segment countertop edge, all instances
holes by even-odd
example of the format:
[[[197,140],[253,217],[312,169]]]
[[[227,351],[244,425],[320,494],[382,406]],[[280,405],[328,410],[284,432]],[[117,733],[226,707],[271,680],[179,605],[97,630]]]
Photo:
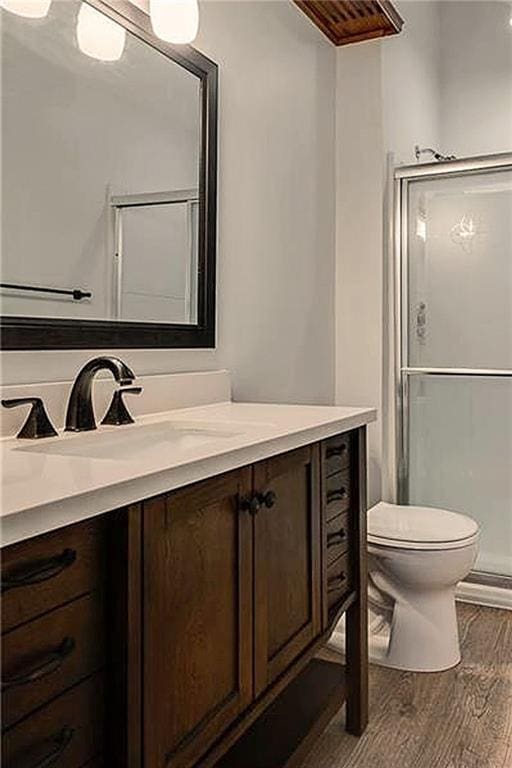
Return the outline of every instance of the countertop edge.
[[[270,438],[266,440],[146,475],[27,509],[13,512],[2,518],[0,547],[5,547],[74,523],[82,521],[200,481],[330,437],[340,433],[368,425],[376,419],[377,413],[375,409],[369,408],[353,415],[335,419],[329,422]]]

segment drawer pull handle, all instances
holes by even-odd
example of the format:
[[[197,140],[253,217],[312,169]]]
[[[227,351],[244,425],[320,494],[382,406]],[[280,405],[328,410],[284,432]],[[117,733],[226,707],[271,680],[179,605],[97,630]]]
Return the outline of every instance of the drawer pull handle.
[[[346,536],[346,532],[344,528],[342,528],[338,531],[327,534],[327,547],[329,548],[336,545],[336,544],[341,543],[345,540]]]
[[[340,574],[329,578],[327,582],[328,592],[336,591],[345,582],[346,578],[345,571]]]
[[[344,455],[347,451],[348,448],[346,443],[343,443],[338,446],[327,449],[326,456],[328,458]]]
[[[48,580],[59,574],[64,570],[75,562],[78,553],[72,549],[65,549],[62,553],[51,558],[42,559],[16,569],[4,576],[1,591],[5,592],[13,588],[35,584]]]
[[[31,768],[50,768],[58,762],[63,753],[72,741],[74,734],[74,729],[68,726],[64,726],[59,732],[49,739],[54,745],[51,751],[44,757],[32,766]]]
[[[334,501],[343,501],[348,497],[348,493],[346,487],[341,487],[340,489],[334,490],[327,493],[327,503],[330,503]]]
[[[277,500],[277,496],[274,491],[269,490],[264,493],[257,494],[258,502],[259,500],[260,505],[264,506],[268,509],[272,508],[275,504]]]
[[[61,667],[65,660],[75,649],[75,642],[73,638],[65,637],[57,649],[49,653],[41,663],[27,671],[2,679],[2,691],[20,686],[37,681],[56,671]]]

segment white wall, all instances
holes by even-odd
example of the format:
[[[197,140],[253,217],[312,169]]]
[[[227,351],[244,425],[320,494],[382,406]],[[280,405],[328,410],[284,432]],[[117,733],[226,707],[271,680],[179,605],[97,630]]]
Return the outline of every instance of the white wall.
[[[440,96],[441,67],[440,63],[441,41],[441,20],[439,3],[430,0],[418,1],[403,0],[396,5],[406,21],[401,35],[381,41],[382,91],[382,107],[385,150],[393,152],[398,162],[414,163],[414,145],[439,147],[441,133]]]
[[[384,164],[383,129],[381,103],[381,63],[379,44],[341,48],[337,53],[336,191],[337,215],[336,240],[336,403],[351,405],[377,405],[380,412],[382,384],[382,191]],[[369,428],[369,495],[371,503],[380,499],[381,418]]]
[[[335,58],[332,46],[297,8],[287,2],[227,2],[202,5],[202,31],[198,47],[219,62],[221,79],[220,120],[220,186],[221,236],[219,252],[220,273],[220,330],[224,344],[226,365],[235,372],[235,395],[243,398],[332,402],[334,385],[334,289],[332,279],[334,264],[334,112]]]
[[[140,374],[144,373],[229,367],[234,374],[234,396],[241,399],[317,402],[332,402],[334,393],[334,110],[335,50],[298,9],[286,0],[281,2],[209,2],[201,4],[201,26],[197,47],[220,64],[218,308],[218,350],[184,351],[117,351]],[[3,382],[20,382],[73,378],[79,366],[97,351],[80,351],[2,353]]]
[[[512,29],[509,22],[512,12],[512,7],[509,1],[494,2],[490,0],[466,2],[452,0],[441,4],[441,109],[442,121],[441,130],[442,144],[446,151],[463,157],[512,150]]]
[[[509,0],[400,0],[397,5],[405,20],[404,31],[398,36],[381,41],[383,86],[382,101],[386,149],[394,152],[398,162],[414,163],[414,144],[437,147],[441,152],[461,157],[507,151],[512,148],[512,30],[509,23],[512,10]]]

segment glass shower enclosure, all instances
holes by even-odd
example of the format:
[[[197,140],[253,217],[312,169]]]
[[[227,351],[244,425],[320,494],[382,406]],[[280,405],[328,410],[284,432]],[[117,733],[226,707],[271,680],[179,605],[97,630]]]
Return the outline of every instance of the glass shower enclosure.
[[[483,158],[395,168],[396,341],[397,493],[399,503],[435,506],[466,513],[480,522],[482,533],[476,572],[491,575],[512,586],[512,153]]]

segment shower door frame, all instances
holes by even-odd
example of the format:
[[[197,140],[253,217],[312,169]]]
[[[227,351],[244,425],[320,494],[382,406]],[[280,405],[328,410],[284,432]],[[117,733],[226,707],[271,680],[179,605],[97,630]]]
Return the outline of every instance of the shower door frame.
[[[408,189],[411,182],[423,179],[434,179],[448,176],[456,177],[501,171],[512,170],[512,153],[501,153],[491,155],[409,166],[395,166],[393,174],[393,205],[389,206],[390,226],[393,234],[394,300],[392,309],[394,317],[394,371],[395,449],[395,464],[392,481],[396,502],[408,504],[409,422],[409,378],[415,375],[434,376],[510,378],[512,384],[512,369],[444,368],[415,367],[409,365],[409,310],[408,277],[409,254],[408,249]]]

